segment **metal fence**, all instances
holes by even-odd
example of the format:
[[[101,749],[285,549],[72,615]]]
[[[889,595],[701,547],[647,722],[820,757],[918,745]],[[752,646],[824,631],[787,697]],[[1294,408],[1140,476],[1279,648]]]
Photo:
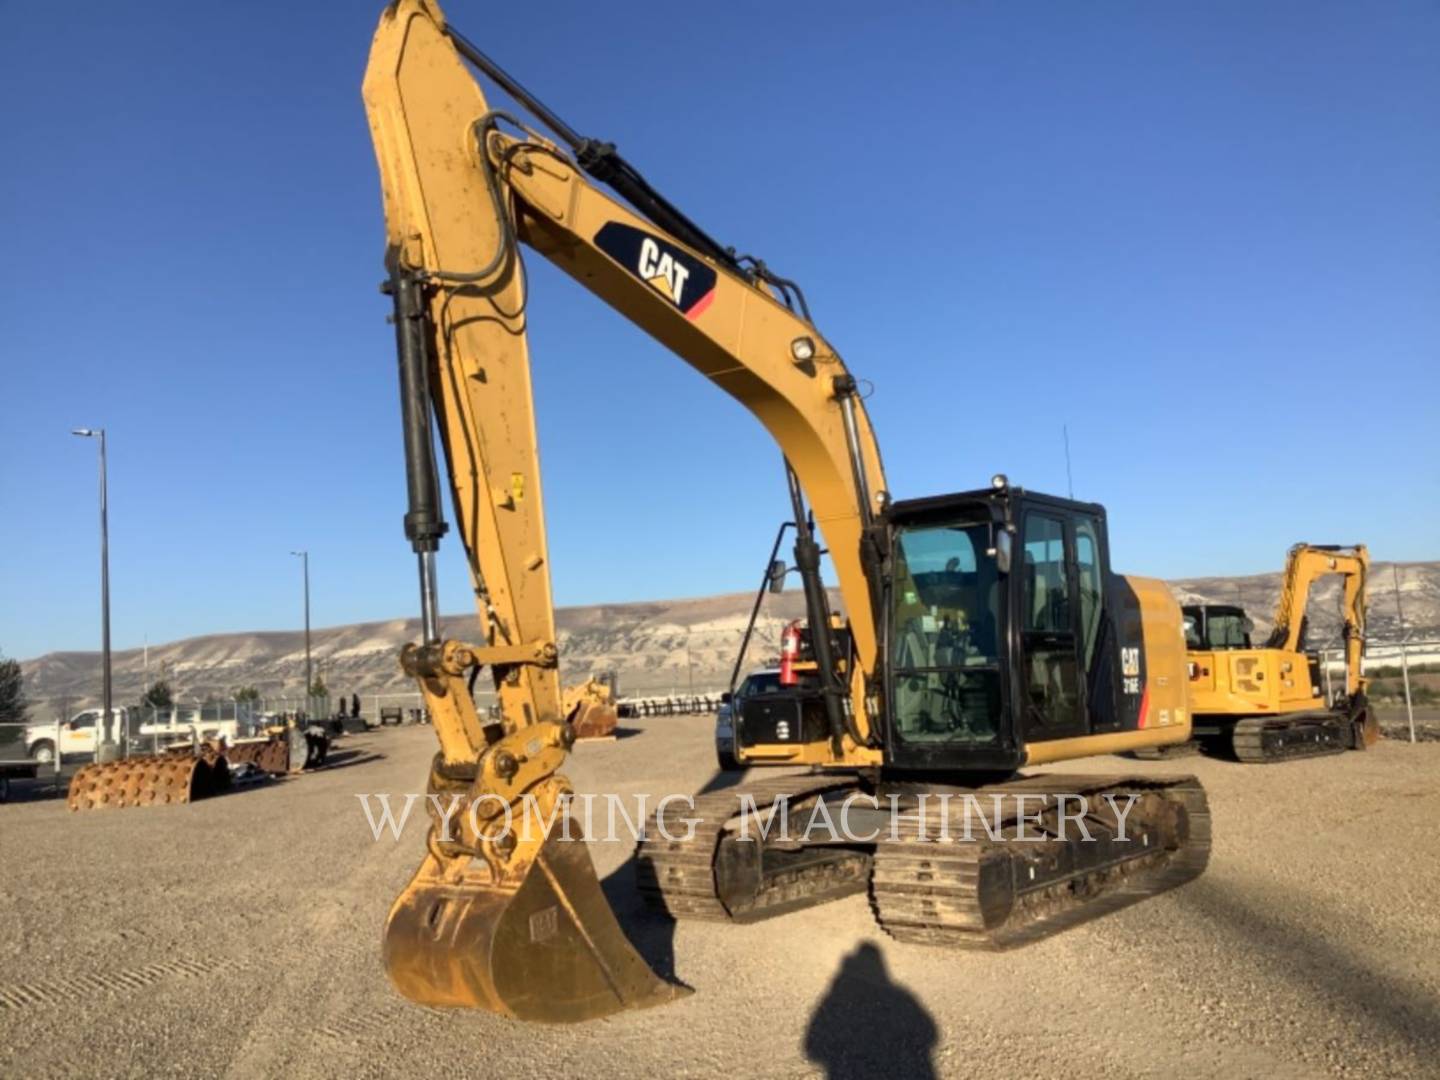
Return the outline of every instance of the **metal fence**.
[[[1367,675],[1380,668],[1398,666],[1401,672],[1403,696],[1406,710],[1410,742],[1417,742],[1410,668],[1410,663],[1429,663],[1440,662],[1440,639],[1431,638],[1390,642],[1366,642],[1363,668]],[[1329,646],[1318,650],[1326,700],[1333,700],[1338,687],[1343,689],[1345,676],[1345,654],[1343,646]]]

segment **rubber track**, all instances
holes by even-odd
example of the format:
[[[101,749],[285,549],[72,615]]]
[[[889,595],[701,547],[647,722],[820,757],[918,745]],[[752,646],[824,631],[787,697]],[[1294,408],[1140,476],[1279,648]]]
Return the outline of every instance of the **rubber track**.
[[[1149,849],[1146,854],[1061,876],[1037,889],[1019,889],[1012,908],[1004,910],[1010,875],[1029,864],[1019,849],[1036,847],[1030,842],[982,840],[944,843],[920,839],[922,822],[918,813],[902,817],[898,840],[882,838],[877,848],[871,890],[872,907],[883,928],[897,940],[958,948],[1007,949],[1027,944],[1186,883],[1204,871],[1210,851],[1210,816],[1204,790],[1193,777],[1166,779],[1084,777],[1062,778],[1043,775],[978,789],[980,798],[1008,792],[1036,795],[1055,791],[1057,779],[1065,784],[1064,792],[1090,796],[1156,793],[1183,806],[1188,817],[1188,840],[1176,851]],[[928,819],[924,835],[935,836],[940,829],[937,818]]]
[[[1235,723],[1232,733],[1232,748],[1239,761],[1249,764],[1272,764],[1301,759],[1344,753],[1348,748],[1344,730],[1347,720],[1338,714],[1310,712],[1288,716],[1254,717],[1242,719]],[[1276,736],[1284,731],[1287,740],[1276,745]]]
[[[698,796],[692,805],[673,805],[666,807],[665,824],[671,835],[683,839],[667,840],[659,831],[659,810],[636,849],[636,884],[647,904],[676,918],[721,921],[752,921],[864,891],[869,874],[869,858],[863,854],[837,850],[835,860],[778,875],[755,903],[740,912],[731,912],[717,897],[714,866],[717,849],[728,822],[741,812],[743,799],[750,796],[759,809],[768,808],[777,796],[788,796],[792,804],[820,792],[855,786],[855,778],[845,775],[797,775],[793,774]],[[687,840],[687,819],[699,819]]]

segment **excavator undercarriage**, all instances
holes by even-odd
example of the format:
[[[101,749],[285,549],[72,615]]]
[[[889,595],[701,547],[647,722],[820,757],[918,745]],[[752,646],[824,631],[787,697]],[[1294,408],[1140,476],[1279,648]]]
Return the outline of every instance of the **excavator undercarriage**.
[[[1238,761],[1249,764],[1272,764],[1303,758],[1339,754],[1349,750],[1365,750],[1379,739],[1378,721],[1373,710],[1366,706],[1354,712],[1323,710],[1288,714],[1278,717],[1246,717],[1235,721],[1228,731],[1230,748]]]
[[[946,947],[1004,949],[1022,945],[1183,884],[1204,872],[1210,847],[1210,818],[1204,791],[1193,778],[1096,777],[1040,774],[974,788],[901,785],[876,789],[850,776],[821,775],[779,777],[701,796],[690,805],[656,814],[636,851],[636,882],[649,905],[678,919],[753,922],[868,890],[876,921],[897,940]],[[787,827],[784,839],[771,836],[782,817]]]

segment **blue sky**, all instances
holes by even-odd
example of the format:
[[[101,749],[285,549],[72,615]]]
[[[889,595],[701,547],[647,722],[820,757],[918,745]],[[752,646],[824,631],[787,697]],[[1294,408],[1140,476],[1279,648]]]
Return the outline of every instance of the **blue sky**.
[[[876,390],[869,404],[897,498],[975,487],[999,469],[1030,488],[1065,492],[1062,424],[1070,429],[1076,496],[1106,503],[1117,569],[1166,576],[1277,570],[1291,541],[1368,541],[1378,559],[1440,558],[1440,9],[1431,3],[733,4],[697,7],[452,1],[449,18],[582,132],[608,138],[709,231],[803,283],[820,327]],[[87,424],[110,430],[114,637],[117,648],[223,630],[294,627],[300,618],[298,547],[310,549],[316,625],[413,613],[414,565],[400,530],[404,499],[392,340],[379,292],[383,231],[377,178],[358,89],[378,4],[151,3],[10,6],[0,52],[7,249],[0,271],[5,399],[0,429],[0,650],[13,657],[98,643],[94,444],[67,433]],[[775,447],[744,411],[569,281],[532,257],[532,345],[557,601],[574,604],[751,589],[786,501]],[[469,591],[454,542],[444,554],[443,608],[464,611]]]

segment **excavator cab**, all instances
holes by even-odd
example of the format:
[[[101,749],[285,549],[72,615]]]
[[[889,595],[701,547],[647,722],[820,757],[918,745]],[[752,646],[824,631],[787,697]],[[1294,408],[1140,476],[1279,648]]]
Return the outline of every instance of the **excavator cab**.
[[[1119,730],[1128,721],[1119,675],[1122,630],[1129,648],[1139,650],[1139,620],[1117,618],[1130,590],[1110,573],[1104,507],[1012,488],[999,476],[990,489],[895,503],[887,513],[890,571],[886,585],[889,718],[885,733],[887,763],[894,771],[1010,771],[1025,763],[1029,744]]]
[[[988,489],[891,503],[877,523],[885,554],[878,569],[884,659],[878,670],[886,708],[875,710],[872,740],[882,750],[883,771],[890,774],[1001,775],[1041,760],[1053,760],[1077,739],[1118,737],[1122,742],[1102,743],[1119,750],[1144,727],[1173,726],[1177,742],[1188,722],[1183,693],[1184,658],[1179,609],[1163,583],[1111,573],[1104,507],[1010,487],[999,475]],[[829,739],[824,713],[825,688],[813,650],[805,651],[806,679],[748,700],[736,734],[742,761],[776,760]],[[846,638],[832,631],[832,651],[841,680],[848,674]]]

